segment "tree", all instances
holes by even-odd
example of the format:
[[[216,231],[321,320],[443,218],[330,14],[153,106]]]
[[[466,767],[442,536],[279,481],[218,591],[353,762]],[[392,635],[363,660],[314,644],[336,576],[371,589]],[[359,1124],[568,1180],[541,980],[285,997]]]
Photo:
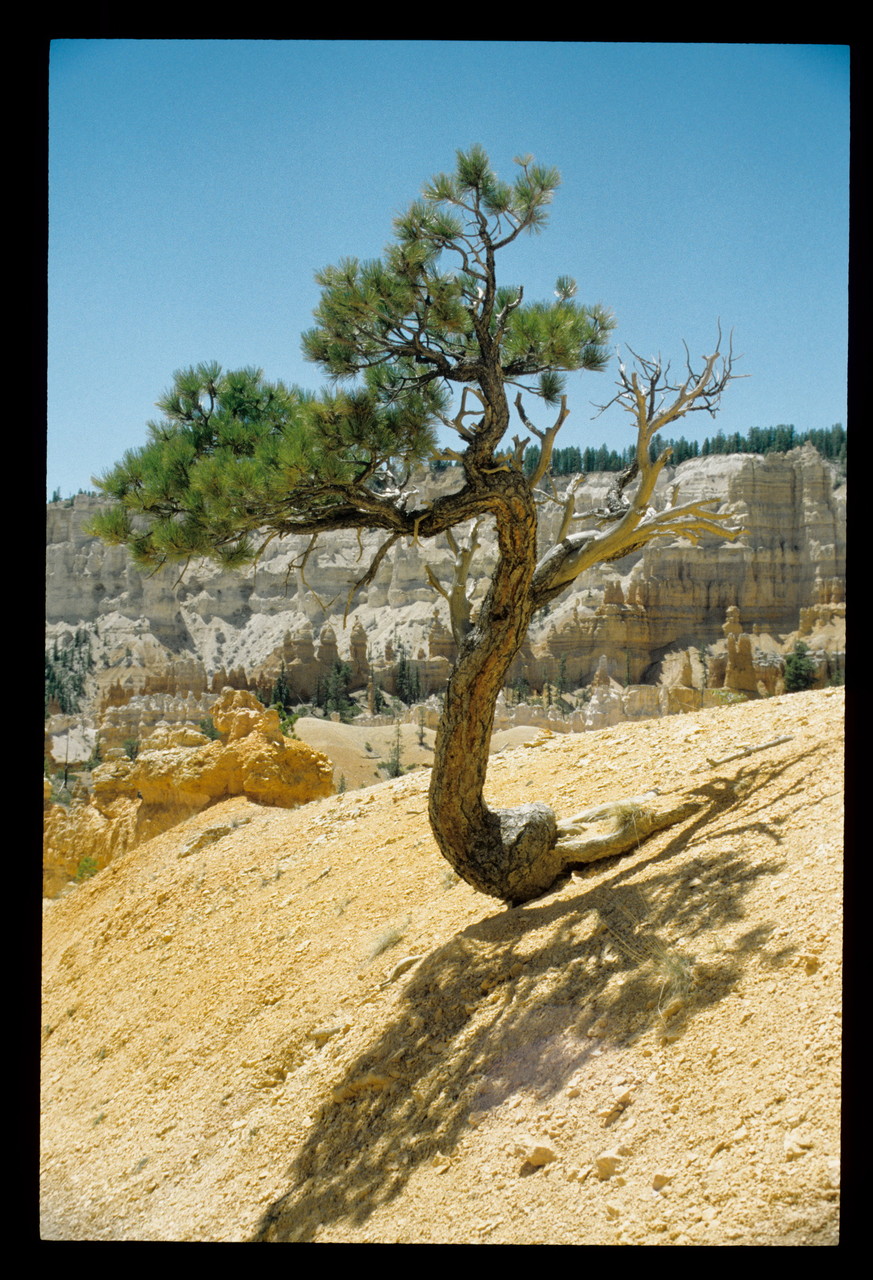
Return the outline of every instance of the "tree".
[[[560,174],[521,156],[514,183],[498,180],[483,149],[458,152],[454,172],[437,175],[394,225],[395,237],[380,259],[362,262],[350,257],[316,275],[322,291],[313,329],[303,336],[304,351],[331,379],[331,389],[317,396],[265,380],[257,369],[224,373],[214,364],[181,371],[158,406],[164,418],[149,425],[150,441],[96,483],[118,503],[91,526],[106,541],[127,545],[138,564],[151,567],[206,554],[231,567],[252,560],[269,540],[289,534],[310,535],[300,572],[319,533],[338,529],[381,530],[386,536],[351,592],[372,580],[387,552],[402,538],[426,542],[466,525],[490,518],[496,527],[498,558],[489,590],[476,615],[457,617],[461,642],[436,736],[429,800],[430,822],[440,850],[460,876],[484,893],[517,903],[545,891],[568,864],[603,855],[604,842],[585,838],[579,820],[561,824],[544,803],[494,812],[482,798],[495,702],[533,616],[593,564],[620,559],[661,535],[737,537],[702,503],[674,504],[658,513],[649,506],[655,483],[670,454],[667,448],[653,460],[648,450],[655,434],[694,409],[714,412],[732,375],[732,352],[714,352],[675,380],[658,357],[620,366],[615,400],[635,417],[637,440],[633,464],[618,475],[606,507],[576,514],[574,493],[557,543],[537,557],[538,503],[560,500],[542,490],[557,436],[568,414],[564,374],[605,369],[614,321],[605,307],[577,302],[575,281],[562,275],[549,302],[527,302],[522,287],[497,283],[497,256],[519,236],[542,229]],[[430,459],[457,463],[458,489],[425,501],[406,486],[414,464]],[[527,417],[523,395],[554,413],[550,426],[536,427]],[[528,475],[522,462],[531,436],[538,442],[540,457]],[[453,433],[457,447],[437,448],[436,425],[440,422]],[[625,848],[653,829],[639,815]],[[507,439],[514,408],[523,433]],[[463,547],[455,540],[456,558],[463,573]]]
[[[342,719],[347,720],[356,709],[349,696],[349,689],[352,671],[348,664],[336,661],[324,681],[318,680],[315,697],[316,705],[328,713],[338,713]]]
[[[385,761],[384,767],[388,778],[395,778],[403,775],[401,728],[399,719],[396,723],[394,740]]]
[[[279,674],[273,685],[269,700],[269,705],[279,708],[283,713],[289,711],[297,700],[288,681],[284,660],[281,664]]]
[[[817,670],[815,662],[810,658],[808,647],[803,641],[797,641],[792,652],[786,659],[784,667],[785,688],[789,692],[804,691],[810,689],[816,684]]]

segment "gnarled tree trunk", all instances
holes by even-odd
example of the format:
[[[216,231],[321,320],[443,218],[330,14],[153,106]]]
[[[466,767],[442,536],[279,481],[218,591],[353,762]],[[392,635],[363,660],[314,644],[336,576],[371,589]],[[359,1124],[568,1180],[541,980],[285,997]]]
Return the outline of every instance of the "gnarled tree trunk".
[[[525,638],[533,611],[531,585],[536,559],[537,516],[530,488],[518,472],[498,471],[486,479],[497,524],[499,556],[493,581],[474,628],[467,637],[446,690],[444,710],[437,733],[429,799],[430,823],[442,853],[460,876],[479,891],[507,901],[520,902],[545,891],[560,873],[562,858],[556,851],[557,825],[554,813],[545,804],[529,804],[510,810],[490,811],[483,798],[495,706],[512,662]]]

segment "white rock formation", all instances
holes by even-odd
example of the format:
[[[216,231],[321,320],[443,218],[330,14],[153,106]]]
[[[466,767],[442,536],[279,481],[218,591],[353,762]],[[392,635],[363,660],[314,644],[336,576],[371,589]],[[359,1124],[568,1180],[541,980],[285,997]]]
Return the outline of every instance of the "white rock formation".
[[[144,577],[121,549],[108,547],[84,533],[84,525],[101,500],[82,496],[47,507],[47,622],[50,641],[84,627],[91,637],[95,664],[81,718],[116,742],[139,736],[161,720],[196,724],[206,713],[210,695],[223,687],[269,686],[284,662],[290,683],[306,699],[335,656],[354,663],[356,684],[364,689],[371,670],[390,692],[393,667],[386,655],[402,644],[408,658],[428,657],[419,664],[425,695],[440,691],[452,656],[445,601],[428,584],[425,563],[447,584],[453,562],[445,540],[425,546],[396,546],[342,624],[349,586],[362,573],[380,540],[373,534],[338,533],[324,537],[305,565],[309,592],[294,566],[307,541],[293,538],[272,543],[256,566],[244,573],[228,573],[205,561]],[[662,473],[654,499],[663,508],[678,484],[681,502],[712,497],[749,530],[736,544],[707,539],[698,548],[678,539],[584,574],[538,618],[510,675],[539,691],[546,680],[572,689],[591,682],[603,656],[608,676],[623,690],[597,693],[581,715],[584,723],[612,722],[619,701],[623,717],[665,710],[654,686],[672,683],[705,645],[721,656],[716,683],[740,662],[754,686],[772,684],[766,662],[778,667],[784,647],[799,631],[814,649],[817,635],[831,652],[840,648],[845,568],[845,486],[835,487],[833,472],[808,444],[786,455],[729,455],[695,459]],[[494,555],[485,521],[469,590],[475,602],[486,592]],[[577,512],[601,506],[614,476],[590,475],[575,496]],[[727,608],[738,607],[743,631],[755,640],[729,658],[723,631]],[[450,469],[435,478],[417,477],[418,489],[431,495],[459,484],[458,473]],[[544,547],[554,535],[561,512],[554,502],[543,507],[540,535]],[[689,695],[704,682],[698,676],[677,679]],[[628,697],[630,685],[652,690]]]

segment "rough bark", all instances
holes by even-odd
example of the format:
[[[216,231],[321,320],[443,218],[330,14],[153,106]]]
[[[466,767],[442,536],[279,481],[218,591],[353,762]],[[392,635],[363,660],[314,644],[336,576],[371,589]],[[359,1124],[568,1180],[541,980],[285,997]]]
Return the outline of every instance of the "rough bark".
[[[689,373],[682,385],[671,384],[660,364],[642,361],[644,379],[621,368],[618,400],[635,415],[637,429],[637,455],[632,467],[619,477],[608,509],[589,512],[591,528],[578,534],[565,534],[573,515],[568,507],[561,527],[562,539],[537,562],[536,486],[548,466],[555,437],[567,414],[565,401],[554,427],[545,432],[534,429],[543,446],[541,464],[531,479],[524,478],[518,457],[495,457],[494,449],[508,427],[508,405],[499,376],[486,388],[481,380],[483,419],[472,434],[474,441],[489,440],[484,454],[471,447],[463,457],[469,498],[496,518],[499,557],[492,585],[473,630],[466,637],[449,684],[437,736],[429,802],[431,825],[439,847],[456,872],[479,891],[515,904],[542,894],[571,865],[625,852],[649,834],[688,817],[696,807],[689,801],[656,806],[633,801],[603,807],[560,824],[544,803],[492,812],[483,799],[495,703],[535,611],[557,595],[590,565],[621,558],[656,537],[671,534],[695,540],[708,533],[735,539],[743,530],[729,528],[702,503],[674,504],[658,513],[649,506],[658,475],[671,456],[668,449],[652,460],[649,447],[658,428],[697,407],[712,408],[731,375],[731,356],[717,373],[718,352],[705,360],[702,374]],[[530,426],[518,399],[515,405],[524,424]]]
[[[439,847],[456,872],[479,891],[508,901],[522,901],[548,889],[560,870],[559,856],[554,853],[558,827],[554,813],[544,804],[532,804],[506,811],[492,811],[483,800],[495,705],[510,666],[526,635],[532,613],[530,588],[535,565],[536,509],[528,483],[517,471],[503,470],[482,478],[490,493],[489,505],[497,517],[499,558],[492,584],[475,625],[465,641],[446,691],[444,709],[437,732],[429,800],[430,822]]]

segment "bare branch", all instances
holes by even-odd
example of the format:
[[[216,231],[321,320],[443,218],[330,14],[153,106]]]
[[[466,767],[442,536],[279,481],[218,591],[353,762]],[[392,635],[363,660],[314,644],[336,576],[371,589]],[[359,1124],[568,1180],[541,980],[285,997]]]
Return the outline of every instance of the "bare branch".
[[[436,461],[455,461],[462,464],[464,460],[464,455],[455,450],[446,447],[439,450],[433,455]]]
[[[721,765],[782,743],[793,740],[793,735],[781,735],[758,745],[752,746],[746,745],[731,753],[718,759],[707,758],[707,763],[712,770]]]
[[[445,598],[447,602],[450,602],[450,595],[448,590],[439,582],[430,566],[431,565],[425,564],[425,572],[430,585],[436,591]]]
[[[575,500],[577,491],[584,483],[587,477],[584,473],[578,473],[571,479],[563,496],[559,496],[550,477],[550,483],[553,491],[550,495],[540,488],[534,492],[535,499],[539,505],[549,502],[562,507],[561,522],[555,540],[559,544],[567,535],[572,520],[589,519],[592,513],[588,512],[576,514],[575,509]]]
[[[523,287],[519,287],[518,293],[515,299],[506,304],[499,314],[496,320],[496,341],[499,342],[502,340],[507,320],[512,311],[516,309],[521,303],[523,299]]]
[[[557,830],[558,836],[557,847],[567,867],[611,857],[634,848],[650,835],[684,820],[698,812],[704,804],[701,800],[689,797],[672,796],[660,799],[656,790],[627,800],[593,807],[558,823]]]
[[[577,492],[586,479],[584,474],[580,473],[573,477],[568,487],[564,499],[564,508],[561,523],[557,537],[558,542],[562,541],[568,534],[571,522],[575,517],[575,500]]]
[[[519,437],[517,435],[513,437],[513,449],[512,458],[515,465],[521,470],[525,449],[529,442],[528,438]]]
[[[465,416],[481,415],[483,398],[475,388],[465,385],[462,391],[460,408],[454,418],[448,418],[439,414],[442,423],[454,430],[468,443],[475,439],[474,433],[464,426],[463,421]],[[472,409],[466,409],[467,393],[474,395],[480,402],[480,408]]]
[[[663,366],[660,358],[644,358],[628,347],[638,367],[630,373],[625,364],[619,359],[618,393],[598,409],[602,412],[613,404],[619,403],[635,417],[639,434],[638,450],[644,441],[647,445],[656,433],[669,423],[692,411],[705,411],[714,416],[719,409],[721,396],[730,381],[739,376],[733,370],[735,359],[731,334],[726,355],[721,352],[722,334],[719,322],[717,347],[712,355],[700,357],[704,364],[697,372],[693,367],[686,347],[686,378],[680,383],[670,380],[670,365]]]
[[[453,569],[451,585],[446,589],[438,580],[429,565],[424,567],[430,584],[449,604],[450,625],[454,639],[459,648],[471,627],[471,603],[467,596],[467,584],[473,559],[480,546],[479,535],[481,520],[475,520],[468,537],[463,543],[459,543],[451,530],[446,530],[446,538],[453,555]]]
[[[317,544],[318,533],[312,535],[309,543],[299,562],[291,562],[288,572],[293,568],[298,572],[301,583],[313,596],[324,613],[327,613],[329,607],[332,602],[324,603],[306,579],[305,574],[305,568],[310,555]]]
[[[188,557],[183,563],[182,568],[177,579],[173,584],[172,590],[174,591],[179,587],[190,564],[191,557]],[[164,567],[163,565],[159,565],[152,573],[147,576],[151,577],[160,570],[159,569]]]
[[[353,598],[358,591],[372,582],[386,554],[401,535],[395,532],[391,534],[379,548],[373,558],[365,574],[353,584],[348,594],[343,620],[343,626],[345,626]]]
[[[541,441],[544,437],[544,433],[534,426],[528,419],[524,410],[521,395],[521,390],[516,394],[515,406],[518,413],[526,430],[537,436]]]
[[[633,416],[637,430],[635,462],[615,479],[605,507],[584,514],[597,521],[603,531],[589,530],[568,536],[571,515],[566,509],[558,543],[541,559],[534,576],[534,594],[538,608],[553,598],[578,575],[595,564],[617,560],[647,545],[654,538],[673,535],[696,541],[708,534],[734,541],[746,531],[710,510],[711,503],[693,502],[676,507],[677,488],[673,488],[673,505],[660,512],[652,511],[651,500],[659,476],[672,454],[668,447],[652,460],[650,446],[655,435],[668,423],[700,408],[715,414],[723,391],[733,378],[734,353],[730,342],[727,354],[721,352],[721,328],[715,353],[703,358],[703,365],[696,373],[687,360],[687,376],[681,384],[670,380],[670,366],[658,358],[644,358],[632,352],[637,367],[630,370],[620,361],[617,394],[609,404],[618,403]],[[638,476],[640,481],[632,495],[625,491]]]
[[[558,417],[552,426],[543,431],[535,427],[528,419],[524,411],[520,390],[515,397],[515,407],[526,429],[536,436],[541,442],[540,459],[529,481],[532,489],[538,485],[550,467],[554,442],[569,413],[567,406],[566,396],[562,394],[560,409]]]

